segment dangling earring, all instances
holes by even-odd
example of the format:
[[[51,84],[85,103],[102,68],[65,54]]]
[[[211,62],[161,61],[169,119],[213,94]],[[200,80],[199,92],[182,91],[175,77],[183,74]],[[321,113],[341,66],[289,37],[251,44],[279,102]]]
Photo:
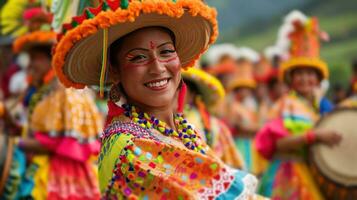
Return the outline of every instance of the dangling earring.
[[[126,94],[121,84],[119,83],[115,84],[113,84],[110,90],[109,95],[109,100],[118,105],[119,106],[120,106],[127,103]]]
[[[116,102],[120,101],[120,100],[122,96],[120,89],[120,83],[116,84],[113,84],[110,90],[109,94],[109,98],[112,102]]]

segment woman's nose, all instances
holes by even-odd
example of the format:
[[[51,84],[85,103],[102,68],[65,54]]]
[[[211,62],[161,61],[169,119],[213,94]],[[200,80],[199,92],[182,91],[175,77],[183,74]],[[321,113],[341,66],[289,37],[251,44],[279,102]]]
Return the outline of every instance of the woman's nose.
[[[149,73],[154,74],[161,74],[165,72],[166,70],[165,64],[162,62],[161,62],[155,57],[152,63],[151,64],[149,70],[150,68]]]

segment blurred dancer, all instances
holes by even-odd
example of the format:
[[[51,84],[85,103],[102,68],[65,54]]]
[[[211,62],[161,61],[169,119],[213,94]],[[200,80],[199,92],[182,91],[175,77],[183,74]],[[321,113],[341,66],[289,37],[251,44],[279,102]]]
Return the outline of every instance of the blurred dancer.
[[[51,49],[56,39],[56,34],[50,30],[49,23],[53,17],[40,7],[33,7],[25,11],[24,16],[30,20],[29,28],[30,32],[17,38],[13,46],[15,53],[26,52],[30,55],[30,62],[28,70],[30,87],[25,100],[28,104],[28,115],[29,129],[24,128],[25,136],[16,138],[15,143],[19,148],[31,156],[26,171],[25,183],[11,192],[21,193],[19,198],[44,199],[99,199],[99,188],[95,170],[91,158],[99,152],[99,143],[97,139],[102,127],[103,123],[91,96],[85,90],[79,91],[64,88],[57,80],[51,65]]]
[[[254,94],[257,85],[253,75],[253,69],[254,65],[258,59],[258,54],[252,50],[247,48],[240,48],[240,52],[238,57],[237,66],[234,79],[229,85],[229,97],[228,95],[225,111],[225,118],[231,128],[234,135],[236,145],[242,155],[247,167],[247,170],[257,175],[261,174],[265,165],[263,160],[257,152],[252,139],[253,139],[260,126],[259,125],[258,106]]]
[[[321,81],[328,78],[328,69],[326,63],[319,58],[319,40],[321,35],[316,18],[308,18],[298,11],[294,11],[286,17],[284,26],[291,26],[292,28],[287,29],[286,36],[291,40],[290,53],[290,57],[287,61],[283,63],[279,71],[280,78],[286,82],[290,88],[290,93],[284,96],[275,104],[270,113],[270,117],[271,121],[264,126],[259,132],[256,137],[256,145],[259,152],[268,159],[271,159],[271,163],[268,169],[262,178],[260,192],[265,195],[277,200],[288,199],[298,199],[317,200],[323,198],[310,173],[306,163],[307,157],[307,149],[309,145],[320,144],[331,146],[337,145],[342,138],[338,133],[331,131],[313,130],[314,124],[318,119],[321,113],[327,110],[321,110],[320,104],[322,99],[320,89]]]
[[[244,169],[244,162],[240,154],[235,147],[232,135],[228,127],[220,120],[211,113],[212,110],[217,103],[224,100],[225,93],[222,84],[216,78],[204,71],[196,68],[192,68],[182,72],[182,77],[188,88],[186,99],[186,108],[184,112],[187,118],[200,132],[201,136],[217,155],[219,157],[227,164],[235,168]]]

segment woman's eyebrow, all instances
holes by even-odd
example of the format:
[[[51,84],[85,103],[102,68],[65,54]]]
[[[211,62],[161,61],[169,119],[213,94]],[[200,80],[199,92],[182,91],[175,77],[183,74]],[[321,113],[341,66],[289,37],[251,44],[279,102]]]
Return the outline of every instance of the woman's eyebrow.
[[[129,50],[126,54],[132,53],[131,52],[136,50],[149,51],[148,49],[142,48],[136,48]]]
[[[148,49],[142,48],[134,48],[130,50],[125,54],[127,54],[131,53],[131,52],[136,50],[149,51]],[[168,44],[172,44],[172,45],[174,44],[170,41],[166,42],[165,42],[157,46],[158,48]]]
[[[170,41],[168,42],[163,43],[159,45],[158,44],[158,48],[163,46],[167,44],[172,44],[172,45],[174,44]]]

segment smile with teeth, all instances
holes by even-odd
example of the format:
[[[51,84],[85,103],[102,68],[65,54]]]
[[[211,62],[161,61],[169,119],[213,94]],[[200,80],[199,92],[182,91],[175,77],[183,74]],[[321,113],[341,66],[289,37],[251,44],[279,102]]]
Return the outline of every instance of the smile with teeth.
[[[158,89],[166,87],[169,81],[169,79],[162,79],[160,80],[154,81],[147,83],[144,84],[145,86],[150,88],[153,89]]]

